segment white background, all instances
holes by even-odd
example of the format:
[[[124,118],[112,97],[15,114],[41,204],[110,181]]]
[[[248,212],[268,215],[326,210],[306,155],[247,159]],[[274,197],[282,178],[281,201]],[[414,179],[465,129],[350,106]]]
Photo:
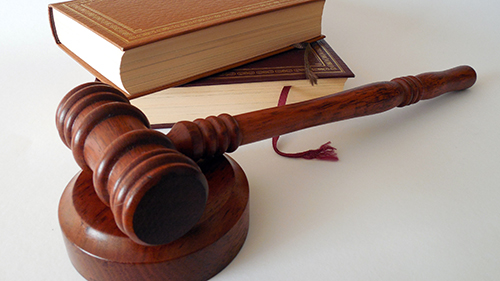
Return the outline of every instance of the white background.
[[[464,64],[472,65],[478,73],[478,82],[471,90],[455,93],[378,115],[335,123],[297,132],[282,138],[280,145],[283,150],[292,151],[314,148],[329,140],[339,151],[340,163],[286,159],[274,154],[269,140],[242,147],[232,155],[244,169],[250,182],[251,221],[249,235],[241,252],[227,268],[212,280],[235,280],[500,280],[500,81],[500,3],[495,0],[417,1],[411,0],[328,0],[324,12],[323,31],[328,41],[357,75],[345,85],[347,89],[368,83],[388,80],[400,76],[445,69]],[[55,109],[64,94],[77,85],[92,80],[92,76],[56,46],[50,32],[47,11],[48,1],[23,0],[3,2],[0,11],[0,127],[0,280],[83,280],[72,266],[66,254],[57,218],[58,201],[65,186],[78,170],[71,153],[60,141],[54,122]]]

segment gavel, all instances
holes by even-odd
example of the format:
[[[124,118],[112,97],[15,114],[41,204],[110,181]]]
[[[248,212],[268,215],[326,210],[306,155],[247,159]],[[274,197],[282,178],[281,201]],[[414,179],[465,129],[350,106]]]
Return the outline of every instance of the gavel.
[[[82,169],[92,171],[95,191],[102,202],[111,208],[116,224],[120,230],[135,242],[144,245],[163,245],[175,240],[187,233],[197,222],[204,211],[209,189],[207,182],[196,161],[236,150],[239,146],[322,124],[380,113],[396,107],[402,107],[424,100],[433,98],[448,92],[467,89],[476,82],[475,70],[468,66],[461,66],[448,70],[398,78],[386,82],[378,82],[308,101],[231,116],[227,114],[192,121],[178,121],[167,134],[150,129],[149,121],[141,111],[130,104],[126,96],[111,86],[98,82],[85,83],[71,90],[62,100],[57,110],[56,123],[61,139],[72,151],[76,161]]]

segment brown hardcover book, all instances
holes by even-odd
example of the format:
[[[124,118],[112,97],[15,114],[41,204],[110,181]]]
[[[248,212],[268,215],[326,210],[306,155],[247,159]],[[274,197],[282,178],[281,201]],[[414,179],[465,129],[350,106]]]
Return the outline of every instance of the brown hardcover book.
[[[143,95],[173,86],[179,85],[289,49],[291,45],[306,41],[314,41],[321,37],[321,19],[325,0],[218,0],[210,1],[188,0],[144,0],[140,1],[128,0],[76,0],[49,5],[49,14],[53,34],[57,44],[73,58],[101,80],[113,85],[132,97]]]
[[[342,90],[347,79],[354,76],[350,69],[332,49],[324,39],[311,44],[312,50],[309,55],[309,63],[312,70],[318,77],[318,83],[312,86],[305,74],[304,49],[294,49],[211,76],[180,86],[167,89],[148,95],[131,99],[131,103],[140,108],[155,127],[166,127],[180,120],[192,120],[222,113],[228,113],[233,115],[276,106],[283,86],[292,86],[288,99],[288,103],[298,102],[338,92]]]

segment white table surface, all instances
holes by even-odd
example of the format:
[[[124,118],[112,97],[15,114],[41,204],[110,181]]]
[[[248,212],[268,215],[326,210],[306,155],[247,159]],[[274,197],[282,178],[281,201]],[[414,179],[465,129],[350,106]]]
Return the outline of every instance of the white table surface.
[[[472,65],[478,73],[478,83],[469,91],[451,94],[378,115],[330,124],[294,133],[281,139],[281,149],[291,151],[312,148],[330,140],[339,151],[340,163],[286,159],[274,154],[269,140],[242,147],[232,155],[244,169],[250,182],[250,230],[244,247],[235,260],[212,280],[385,280],[500,280],[500,34],[500,2],[492,0],[432,1],[348,0],[328,0],[325,8],[323,32],[329,42],[356,74],[356,78],[348,81],[346,88],[406,75],[445,69],[464,64]],[[1,87],[0,134],[0,280],[84,280],[72,266],[67,256],[57,218],[58,201],[63,190],[78,168],[70,152],[60,141],[54,122],[55,109],[63,95],[76,85],[92,80],[92,76],[55,46],[48,23],[47,6],[51,1],[24,0],[3,2],[0,11],[0,83]]]

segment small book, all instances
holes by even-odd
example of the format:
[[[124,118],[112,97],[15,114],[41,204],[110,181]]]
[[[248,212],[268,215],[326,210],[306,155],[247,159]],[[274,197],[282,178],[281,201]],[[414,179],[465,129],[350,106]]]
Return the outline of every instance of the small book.
[[[141,109],[156,128],[167,127],[178,121],[185,120],[191,121],[196,119],[224,113],[235,115],[261,109],[277,106],[281,91],[284,86],[292,86],[289,93],[287,103],[293,103],[311,99],[342,91],[347,78],[354,77],[353,73],[324,39],[323,39],[311,44],[311,49],[307,56],[310,68],[318,76],[317,84],[313,86],[306,77],[305,70],[305,49],[297,48],[205,78],[180,86],[167,89],[148,95],[131,99],[131,103]]]
[[[179,85],[290,49],[293,44],[309,41],[314,41],[322,37],[321,32],[322,13],[325,0],[218,0],[210,1],[188,0],[76,0],[49,5],[49,14],[52,31],[57,44],[66,52],[100,80],[116,87],[131,97],[144,95],[174,86]]]

